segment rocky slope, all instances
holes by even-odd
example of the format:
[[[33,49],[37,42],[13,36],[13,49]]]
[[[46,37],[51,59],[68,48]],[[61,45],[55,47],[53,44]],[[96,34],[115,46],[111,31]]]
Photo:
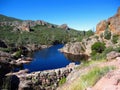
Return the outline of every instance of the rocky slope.
[[[96,29],[96,34],[100,34],[99,35],[105,31],[107,29],[109,29],[113,34],[117,34],[120,35],[120,7],[119,7],[116,14],[108,19],[106,20],[104,20],[97,24]]]
[[[94,86],[90,88],[88,87],[86,87],[86,90],[119,90],[120,88],[119,80],[120,78],[120,73],[119,75],[120,67],[120,57],[118,56],[116,57],[109,61],[110,60],[103,62],[98,62],[88,65],[90,66],[79,68],[81,69],[77,69],[72,72],[68,75],[66,83],[56,89],[59,90],[81,90],[79,89],[73,89],[74,86],[72,85],[76,85],[78,82],[78,86],[80,81],[78,80],[81,80],[80,77],[81,76],[85,74],[90,71],[96,67],[100,67],[101,68],[107,66],[114,66],[116,69],[109,72],[99,80],[97,82]],[[114,53],[112,56],[114,57]],[[83,81],[84,83],[86,82],[84,81]]]
[[[45,26],[49,28],[56,28],[54,27],[64,29],[66,30],[69,30],[70,29],[67,24],[63,24],[58,26],[58,25],[51,24],[42,20],[33,21],[31,20],[22,20],[10,17],[4,16],[5,15],[0,15],[1,20],[0,21],[0,26],[13,26],[14,27],[13,30],[15,31],[19,30],[22,31],[26,31],[30,32],[31,31],[31,27],[33,27],[37,25],[40,25]]]
[[[109,18],[108,20],[104,20],[97,24],[96,29],[96,34],[88,38],[82,40],[82,42],[72,43],[74,44],[70,43],[66,44],[60,51],[62,52],[74,54],[86,53],[86,54],[90,55],[91,51],[91,46],[96,42],[101,41],[99,42],[104,42],[106,45],[106,47],[112,46],[110,47],[116,47],[118,44],[118,46],[120,45],[119,38],[120,40],[119,34],[120,36],[120,8],[119,6],[117,13],[118,14],[113,15],[115,16]],[[117,39],[115,44],[113,41],[114,40],[115,40],[114,36],[115,38],[115,36],[119,39]]]
[[[79,54],[83,53],[89,55],[90,55],[91,51],[91,46],[96,42],[104,42],[107,48],[110,49],[110,47],[117,48],[115,47],[120,47],[119,39],[120,31],[120,8],[119,8],[116,14],[112,17],[107,20],[104,20],[99,23],[96,27],[97,30],[95,35],[88,38],[82,40],[82,42],[73,43],[69,43],[64,46],[60,51],[62,52],[74,54]],[[105,62],[103,62],[91,64],[88,66],[77,70],[71,73],[67,78],[67,80],[65,84],[57,89],[58,90],[81,90],[79,89],[73,89],[73,85],[79,85],[79,83],[81,79],[78,81],[81,75],[86,74],[84,73],[88,72],[96,67],[96,66],[102,68],[100,67],[108,66],[112,66],[116,67],[116,69],[112,71],[109,72],[99,80],[98,81],[95,85],[90,88],[86,87],[86,90],[120,90],[120,73],[120,53],[113,51],[109,53],[106,56],[107,61]],[[110,31],[111,34],[109,34],[110,38],[111,39],[106,39],[105,36],[106,33],[105,32],[106,30]],[[116,43],[113,43],[112,41],[114,37],[114,35],[117,35],[118,38]],[[86,83],[85,81],[82,82]],[[71,49],[74,48],[73,50]],[[84,49],[81,49],[82,48]]]
[[[75,55],[85,54],[89,56],[91,52],[91,47],[94,43],[100,41],[98,42],[103,42],[103,41],[100,37],[96,38],[96,36],[92,36],[88,38],[82,40],[82,42],[76,42],[72,43],[72,42],[65,44],[63,48],[60,49],[61,52],[68,53]]]
[[[65,67],[51,70],[40,71],[36,72],[29,73],[28,75],[27,71],[28,72],[27,68],[26,70],[21,70],[18,72],[12,72],[5,75],[7,76],[11,76],[15,75],[19,78],[20,82],[19,85],[19,89],[17,90],[27,90],[25,89],[30,90],[56,90],[56,88],[61,84],[59,83],[61,79],[66,78],[69,74],[70,73],[78,66],[74,64],[76,63],[71,63]]]

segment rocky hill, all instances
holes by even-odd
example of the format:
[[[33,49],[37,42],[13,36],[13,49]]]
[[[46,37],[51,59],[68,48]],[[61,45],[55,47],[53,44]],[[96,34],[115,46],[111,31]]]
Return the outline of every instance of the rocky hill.
[[[57,25],[46,22],[42,20],[35,20],[37,21],[29,20],[22,20],[5,16],[4,15],[0,15],[0,45],[0,50],[5,51],[11,51],[11,48],[16,47],[14,48],[18,47],[16,48],[23,46],[21,47],[26,47],[32,50],[33,51],[40,48],[42,44],[43,45],[51,45],[60,44],[64,44],[68,42],[70,42],[81,41],[84,37],[88,37],[94,33],[91,31],[79,31],[69,28],[67,24]],[[6,48],[5,46],[6,44]]]
[[[119,7],[116,14],[115,15],[111,17],[106,20],[104,20],[97,24],[96,29],[96,34],[101,34],[102,33],[107,29],[109,29],[113,34],[117,34],[120,35],[120,7]]]
[[[116,14],[112,17],[107,20],[104,20],[99,23],[98,24],[96,27],[96,33],[92,36],[84,39],[80,42],[68,43],[61,49],[60,50],[61,52],[75,54],[85,54],[90,55],[90,59],[85,63],[81,61],[81,65],[76,70],[69,74],[69,75],[66,80],[66,83],[65,83],[56,90],[119,90],[120,88],[120,74],[119,76],[120,66],[120,44],[120,8],[119,8]],[[100,50],[101,48],[100,43],[104,43],[102,44],[105,45],[105,49],[101,52],[97,52],[97,54],[93,48],[94,45],[94,48]],[[101,70],[99,69],[102,68]],[[97,70],[98,68],[98,72]],[[102,71],[103,69],[103,73]],[[85,62],[85,59],[84,60]],[[108,68],[110,69],[107,69]],[[104,73],[105,72],[107,73]]]
[[[13,30],[16,31],[18,30],[23,31],[29,31],[27,32],[31,31],[31,27],[33,27],[37,25],[47,26],[49,28],[59,28],[67,30],[71,30],[70,29],[67,24],[57,25],[46,22],[42,20],[32,21],[34,20],[22,20],[10,17],[2,15],[0,15],[0,26],[13,26],[14,27]]]
[[[22,20],[11,17],[10,17],[0,14],[0,22],[8,22],[6,21],[10,22],[17,21],[22,21]]]

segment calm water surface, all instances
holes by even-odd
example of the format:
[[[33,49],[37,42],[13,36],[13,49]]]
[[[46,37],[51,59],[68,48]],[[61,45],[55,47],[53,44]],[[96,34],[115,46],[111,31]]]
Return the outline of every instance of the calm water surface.
[[[30,72],[36,71],[40,71],[45,70],[54,69],[64,67],[69,64],[69,63],[74,62],[77,64],[79,64],[79,61],[73,60],[75,61],[68,59],[70,58],[66,58],[64,54],[58,51],[58,49],[62,48],[64,46],[62,45],[57,45],[53,46],[49,48],[38,51],[34,53],[33,60],[31,63],[26,65],[25,63],[24,68],[26,68],[30,70]]]

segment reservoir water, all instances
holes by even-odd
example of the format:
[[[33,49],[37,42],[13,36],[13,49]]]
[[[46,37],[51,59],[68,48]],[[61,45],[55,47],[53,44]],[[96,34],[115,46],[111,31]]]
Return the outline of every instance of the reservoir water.
[[[80,62],[78,58],[77,57],[75,61],[74,58],[74,57],[69,59],[70,58],[65,57],[66,55],[65,55],[58,50],[59,49],[63,47],[63,45],[59,44],[61,45],[55,45],[49,48],[48,48],[41,50],[35,52],[33,56],[33,61],[31,63],[27,64],[24,65],[24,68],[29,69],[30,72],[36,71],[40,71],[52,69],[56,69],[59,68],[64,67],[69,64],[69,63],[74,62],[77,64],[81,63]],[[67,55],[67,56],[71,57],[71,55]]]

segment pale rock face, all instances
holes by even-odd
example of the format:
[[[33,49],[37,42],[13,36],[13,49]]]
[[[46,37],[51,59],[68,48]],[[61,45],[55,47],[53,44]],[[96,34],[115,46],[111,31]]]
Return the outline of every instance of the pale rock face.
[[[95,37],[96,36],[92,36],[86,39],[83,39],[82,42],[78,42],[72,43],[71,42],[66,44],[65,45],[64,47],[60,49],[61,52],[68,53],[72,54],[77,55],[83,54],[90,55],[91,51],[91,47],[94,43],[99,41],[102,42],[100,39]]]
[[[89,53],[93,52],[91,50],[91,46],[96,42],[101,41],[96,38],[94,37],[96,36],[92,36],[86,39],[83,39],[82,42],[84,43],[85,49],[85,53],[89,55],[91,54]]]
[[[61,49],[60,50],[61,52],[74,54],[76,55],[79,54],[77,55],[84,53],[84,46],[83,48],[82,43],[78,42],[74,42],[76,43],[68,43]]]

